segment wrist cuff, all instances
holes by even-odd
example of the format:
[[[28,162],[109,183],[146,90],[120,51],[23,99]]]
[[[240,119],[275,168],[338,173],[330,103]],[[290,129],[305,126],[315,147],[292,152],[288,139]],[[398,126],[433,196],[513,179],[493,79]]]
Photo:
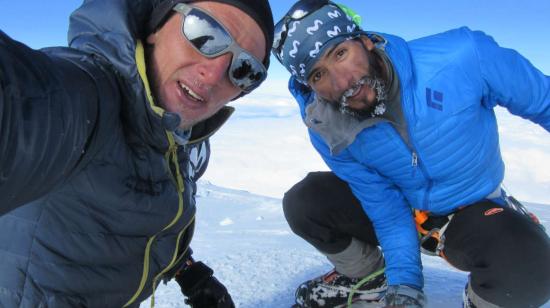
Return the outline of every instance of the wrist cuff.
[[[203,262],[199,262],[192,263],[192,264],[185,268],[176,275],[176,280],[180,286],[183,294],[187,296],[191,294],[193,289],[197,286],[201,284],[213,275],[213,270],[207,266]]]

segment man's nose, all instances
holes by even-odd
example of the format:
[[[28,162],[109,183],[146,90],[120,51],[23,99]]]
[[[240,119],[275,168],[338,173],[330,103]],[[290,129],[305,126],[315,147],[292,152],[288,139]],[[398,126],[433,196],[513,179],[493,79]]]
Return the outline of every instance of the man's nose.
[[[343,92],[351,88],[354,83],[354,78],[352,73],[347,69],[335,66],[331,70],[331,83],[333,90],[337,96],[343,95]]]
[[[204,60],[199,67],[199,73],[202,80],[205,84],[215,85],[220,83],[224,81],[224,79],[228,78],[228,69],[230,65],[232,57],[232,53],[227,53],[214,58],[208,58]]]

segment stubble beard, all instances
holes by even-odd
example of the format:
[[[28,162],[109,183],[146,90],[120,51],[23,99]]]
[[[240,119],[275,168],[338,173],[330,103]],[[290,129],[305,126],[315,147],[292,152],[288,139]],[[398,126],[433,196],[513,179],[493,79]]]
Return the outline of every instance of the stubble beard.
[[[178,129],[185,130],[189,129],[193,125],[189,123],[185,123],[184,119],[181,114],[177,111],[170,111],[167,107],[168,105],[164,99],[161,94],[161,85],[162,83],[158,66],[153,56],[155,45],[145,45],[145,62],[147,74],[147,78],[149,82],[149,87],[155,105],[161,107],[167,112],[173,113],[179,117],[179,124]]]
[[[338,108],[341,113],[350,115],[357,119],[362,120],[382,115],[386,110],[385,102],[387,98],[386,82],[384,80],[381,76],[382,68],[376,59],[376,53],[369,51],[365,51],[370,53],[369,58],[369,72],[364,76],[353,84],[350,88],[343,93],[338,103]],[[363,86],[368,86],[375,94],[375,100],[371,103],[366,101],[362,102],[363,108],[352,108],[349,104],[348,99],[356,90]]]

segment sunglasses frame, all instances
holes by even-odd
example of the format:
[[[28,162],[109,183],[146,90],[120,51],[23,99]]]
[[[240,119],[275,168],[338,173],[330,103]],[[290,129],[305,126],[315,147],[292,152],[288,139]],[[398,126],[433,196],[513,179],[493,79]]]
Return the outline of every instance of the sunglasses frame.
[[[298,21],[308,16],[312,13],[316,11],[320,8],[326,5],[332,5],[338,7],[334,2],[327,0],[322,1],[312,0],[302,0],[293,5],[280,21],[275,25],[275,36],[272,48],[277,59],[281,62],[283,61],[280,57],[281,48],[287,38],[288,24],[292,21]],[[300,9],[299,5],[305,2],[315,5],[313,9],[305,11]],[[296,16],[297,11],[303,11],[302,15]],[[280,31],[276,31],[278,27],[282,27]]]
[[[262,61],[261,61],[248,51],[241,47],[235,40],[227,28],[217,19],[208,12],[198,7],[183,3],[179,3],[174,6],[173,10],[183,15],[181,28],[181,32],[184,37],[196,51],[207,58],[214,58],[227,53],[232,53],[232,58],[231,63],[228,69],[228,76],[234,86],[235,86],[245,93],[249,93],[260,85],[267,77],[267,70]],[[207,54],[195,46],[187,36],[185,33],[185,21],[187,17],[193,10],[197,10],[208,16],[218,24],[219,28],[223,29],[230,40],[229,45],[225,48],[212,54]],[[238,82],[240,80],[235,78],[232,75],[232,68],[237,67],[235,64],[241,54],[243,54],[250,58],[254,59],[257,63],[261,70],[262,78],[250,86],[242,89]]]

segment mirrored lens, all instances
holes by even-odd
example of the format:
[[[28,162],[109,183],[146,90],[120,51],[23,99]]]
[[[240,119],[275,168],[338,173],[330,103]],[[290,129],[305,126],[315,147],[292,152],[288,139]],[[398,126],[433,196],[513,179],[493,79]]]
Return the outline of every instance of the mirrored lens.
[[[276,25],[274,31],[274,39],[272,48],[276,50],[278,50],[281,45],[281,43],[286,37],[287,26],[286,25],[287,21],[288,20],[284,19],[277,24]]]
[[[252,90],[261,84],[261,83],[266,77],[266,71],[262,63],[255,58],[249,54],[245,52],[241,52],[238,56],[234,56],[233,59],[230,70],[230,78],[232,82],[242,90],[247,92]]]
[[[227,32],[219,23],[210,16],[201,11],[193,8],[184,18],[185,18],[183,25],[183,32],[186,37],[194,46],[197,49],[205,55],[214,55],[226,49],[232,42],[231,36]]]
[[[330,1],[308,0],[302,0],[295,4],[289,11],[288,16],[295,20],[304,18],[306,16],[311,12],[316,10],[328,3]]]

